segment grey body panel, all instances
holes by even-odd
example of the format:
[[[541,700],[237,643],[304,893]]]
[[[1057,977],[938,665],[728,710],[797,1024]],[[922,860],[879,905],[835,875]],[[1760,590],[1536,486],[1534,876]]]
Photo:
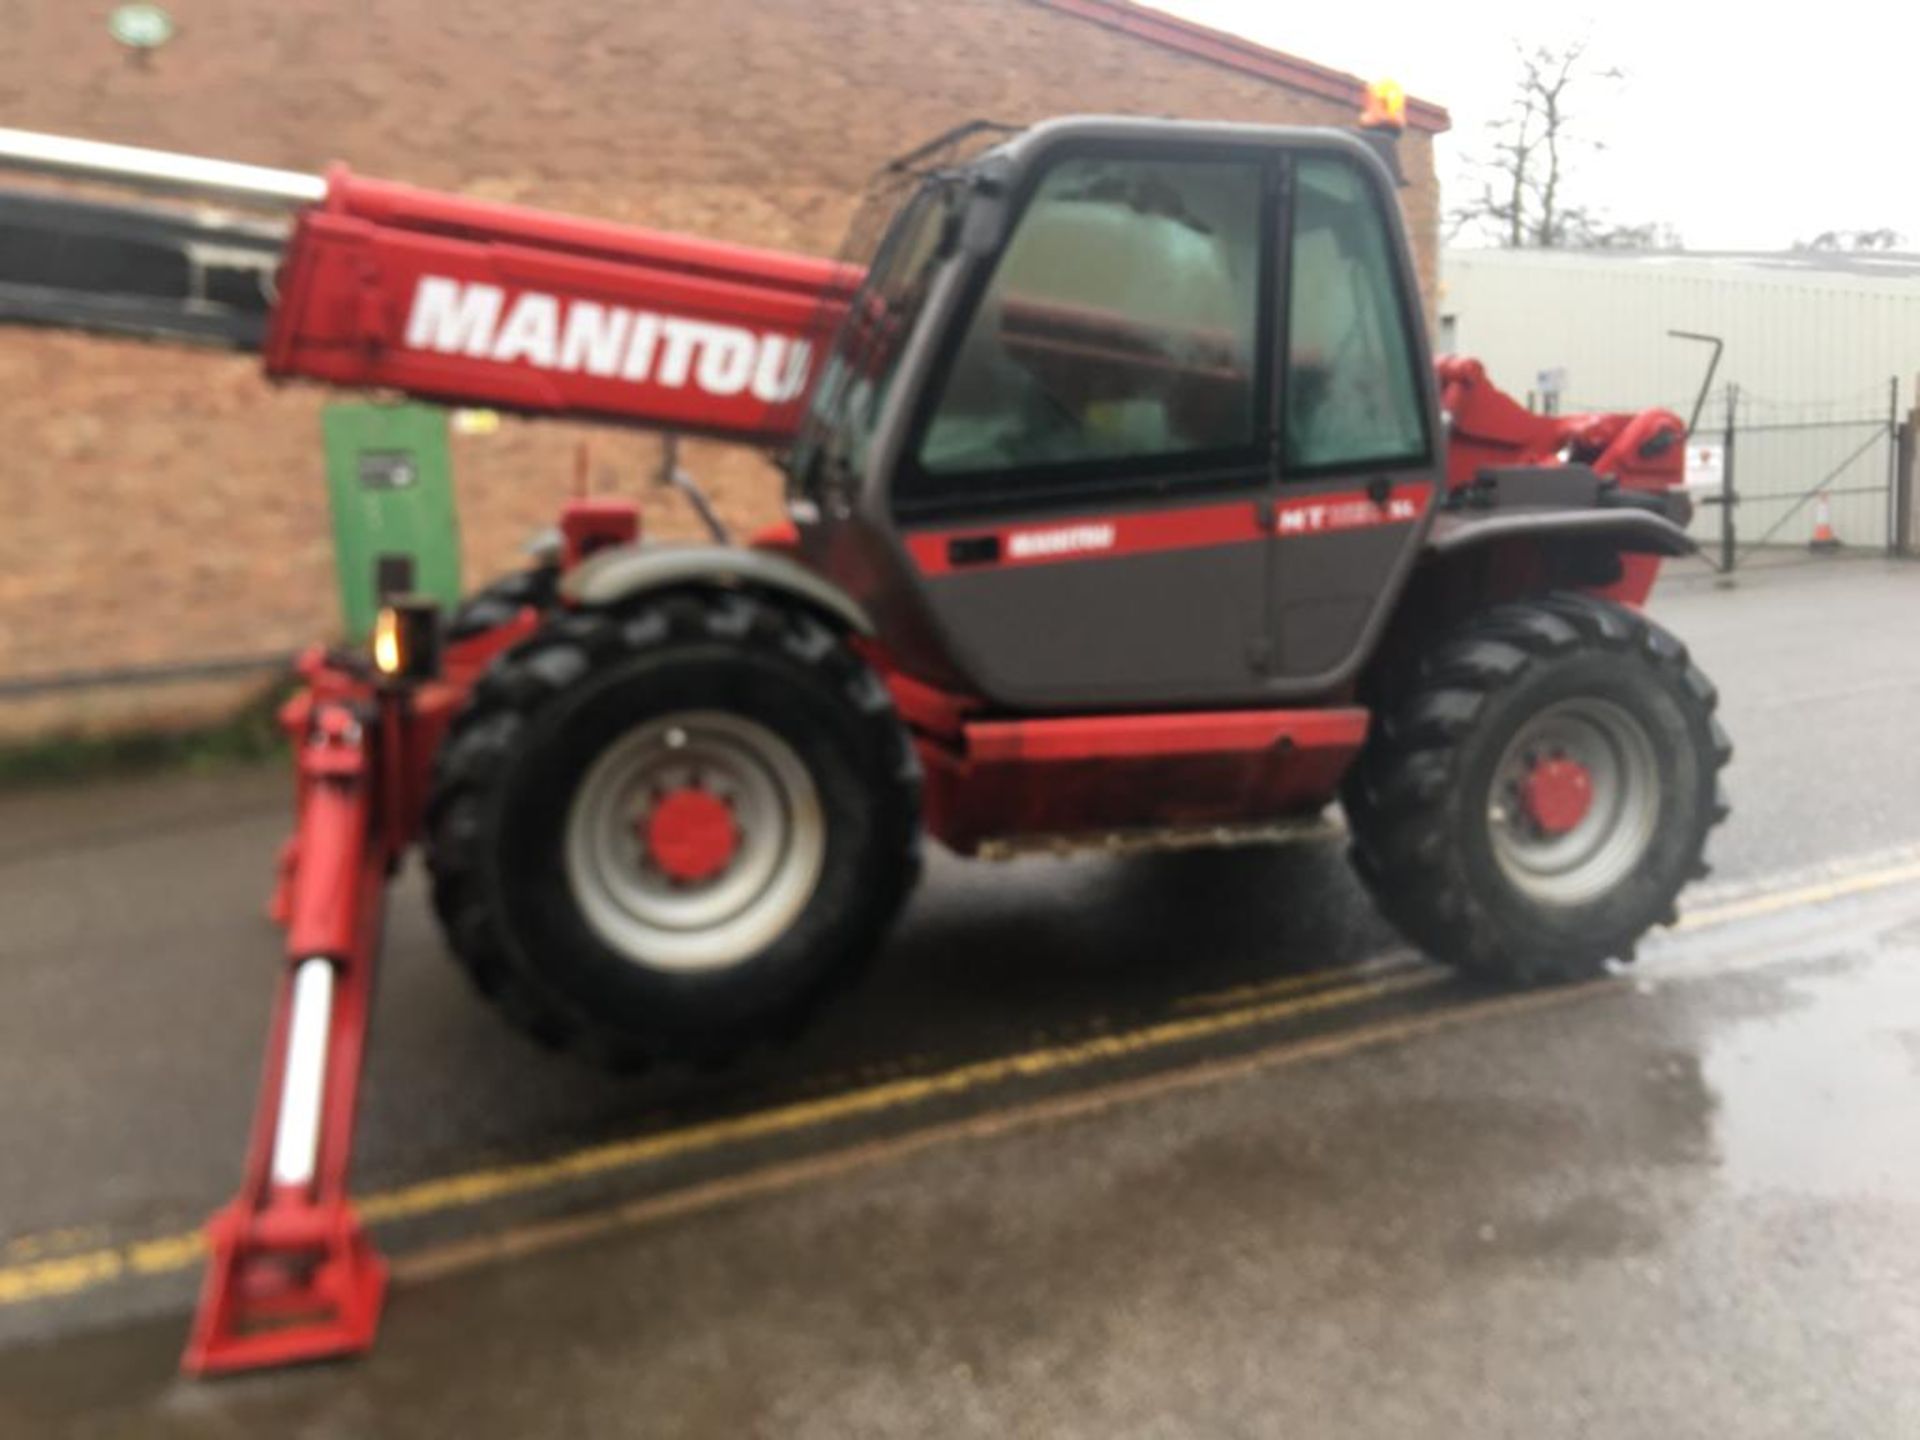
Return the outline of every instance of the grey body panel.
[[[1242,488],[1236,493],[1212,492],[1185,506],[1112,505],[1083,515],[995,516],[992,529],[1017,532],[1131,521],[1162,523],[1193,509],[1245,511],[1246,539],[1219,544],[1086,558],[1027,566],[992,566],[917,577],[956,665],[979,691],[999,703],[1024,708],[1121,708],[1145,705],[1170,707],[1258,702],[1264,695],[1261,667],[1267,649],[1269,542],[1255,531],[1255,513],[1264,491]]]
[[[805,565],[773,552],[751,548],[712,546],[659,546],[643,543],[608,548],[590,556],[561,580],[560,592],[567,601],[590,608],[602,608],[642,594],[699,585],[759,589],[791,596],[836,619],[857,634],[873,635],[874,625],[860,605],[840,587]]]
[[[1682,527],[1662,516],[1635,509],[1562,509],[1543,507],[1482,513],[1466,512],[1440,515],[1426,540],[1429,551],[1440,554],[1455,553],[1475,545],[1516,538],[1535,539],[1574,538],[1604,542],[1624,552],[1681,556],[1694,553],[1698,546]]]
[[[983,677],[993,699],[1025,707],[1060,703],[1064,695],[1084,707],[1226,703],[1260,698],[1254,663],[1265,647],[1265,568],[1259,544],[1186,552],[1172,551],[1113,561],[1075,563],[945,577],[933,582],[947,641],[970,676]]]
[[[1424,515],[1418,523],[1389,525],[1318,535],[1280,537],[1274,541],[1271,591],[1273,674],[1268,693],[1272,699],[1296,699],[1341,687],[1359,671],[1388,620],[1421,549],[1420,541],[1428,522]],[[1288,498],[1311,492],[1288,490]]]

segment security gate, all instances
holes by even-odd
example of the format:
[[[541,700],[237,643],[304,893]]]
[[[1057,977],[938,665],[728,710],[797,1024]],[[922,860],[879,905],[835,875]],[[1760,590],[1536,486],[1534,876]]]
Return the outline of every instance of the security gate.
[[[1723,425],[1716,435],[1710,419],[1703,418],[1693,439],[1721,445],[1729,506],[1720,494],[1700,494],[1692,533],[1725,570],[1733,568],[1753,552],[1835,547],[1858,552],[1893,554],[1902,552],[1901,456],[1904,452],[1898,380],[1891,380],[1884,411],[1841,418],[1788,418],[1730,385],[1722,398]]]

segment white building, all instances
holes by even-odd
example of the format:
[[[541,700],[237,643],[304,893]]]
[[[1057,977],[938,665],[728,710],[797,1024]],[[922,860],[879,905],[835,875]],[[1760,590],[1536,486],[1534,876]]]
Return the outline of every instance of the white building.
[[[1444,254],[1439,304],[1441,348],[1481,358],[1495,382],[1520,399],[1559,387],[1558,410],[1668,408],[1689,416],[1712,354],[1711,345],[1669,337],[1673,329],[1718,336],[1725,348],[1696,436],[1717,441],[1726,424],[1726,385],[1740,387],[1735,467],[1740,542],[1804,543],[1811,533],[1813,506],[1802,498],[1820,486],[1829,491],[1835,527],[1851,547],[1886,544],[1893,444],[1887,430],[1891,381],[1898,379],[1900,418],[1914,405],[1920,364],[1920,256],[1842,253],[1730,254],[1453,250]],[[1717,511],[1703,510],[1695,531],[1718,530]]]

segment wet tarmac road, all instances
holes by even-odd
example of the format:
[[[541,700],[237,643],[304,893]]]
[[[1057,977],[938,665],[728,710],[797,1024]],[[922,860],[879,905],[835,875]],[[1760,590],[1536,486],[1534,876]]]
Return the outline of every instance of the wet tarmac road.
[[[1920,841],[1920,772],[1898,725],[1920,694],[1920,657],[1906,636],[1920,571],[1858,564],[1756,579],[1731,594],[1683,582],[1656,604],[1721,680],[1736,741],[1736,823],[1714,847],[1720,874],[1689,911],[1711,922],[1661,943],[1636,980],[1511,1014],[1403,955],[1322,850],[939,868],[873,978],[796,1049],[742,1075],[609,1082],[506,1037],[440,959],[416,894],[395,904],[357,1182],[393,1202],[381,1234],[403,1265],[383,1349],[367,1366],[193,1391],[167,1384],[195,1259],[176,1245],[233,1181],[273,973],[270,933],[253,916],[284,813],[272,776],[10,801],[0,812],[0,1154],[0,1434],[209,1432],[468,1433],[605,1432],[609,1416],[643,1413],[660,1433],[1270,1433],[1285,1428],[1368,1434],[1427,1418],[1472,1433],[1819,1433],[1914,1434],[1915,1271],[1920,1023],[1911,977],[1920,913],[1902,844]],[[1785,872],[1799,902],[1775,911],[1741,892]]]

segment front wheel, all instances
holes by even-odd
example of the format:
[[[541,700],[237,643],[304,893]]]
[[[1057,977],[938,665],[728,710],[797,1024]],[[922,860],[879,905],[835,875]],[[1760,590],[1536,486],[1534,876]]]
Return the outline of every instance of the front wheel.
[[[829,627],[801,609],[743,594],[685,593],[644,601],[622,611],[561,614],[491,667],[442,748],[428,820],[434,898],[451,946],[483,993],[524,1031],[621,1068],[652,1058],[719,1060],[789,1031],[871,955],[914,879],[918,858],[917,763],[885,686]]]
[[[1418,676],[1382,714],[1344,789],[1357,869],[1386,914],[1415,944],[1466,972],[1507,983],[1531,984],[1583,978],[1630,954],[1651,926],[1671,920],[1679,889],[1701,872],[1707,834],[1726,814],[1717,782],[1732,749],[1714,717],[1717,694],[1675,638],[1635,611],[1581,594],[1563,594],[1498,607],[1472,619],[1421,663]]]

